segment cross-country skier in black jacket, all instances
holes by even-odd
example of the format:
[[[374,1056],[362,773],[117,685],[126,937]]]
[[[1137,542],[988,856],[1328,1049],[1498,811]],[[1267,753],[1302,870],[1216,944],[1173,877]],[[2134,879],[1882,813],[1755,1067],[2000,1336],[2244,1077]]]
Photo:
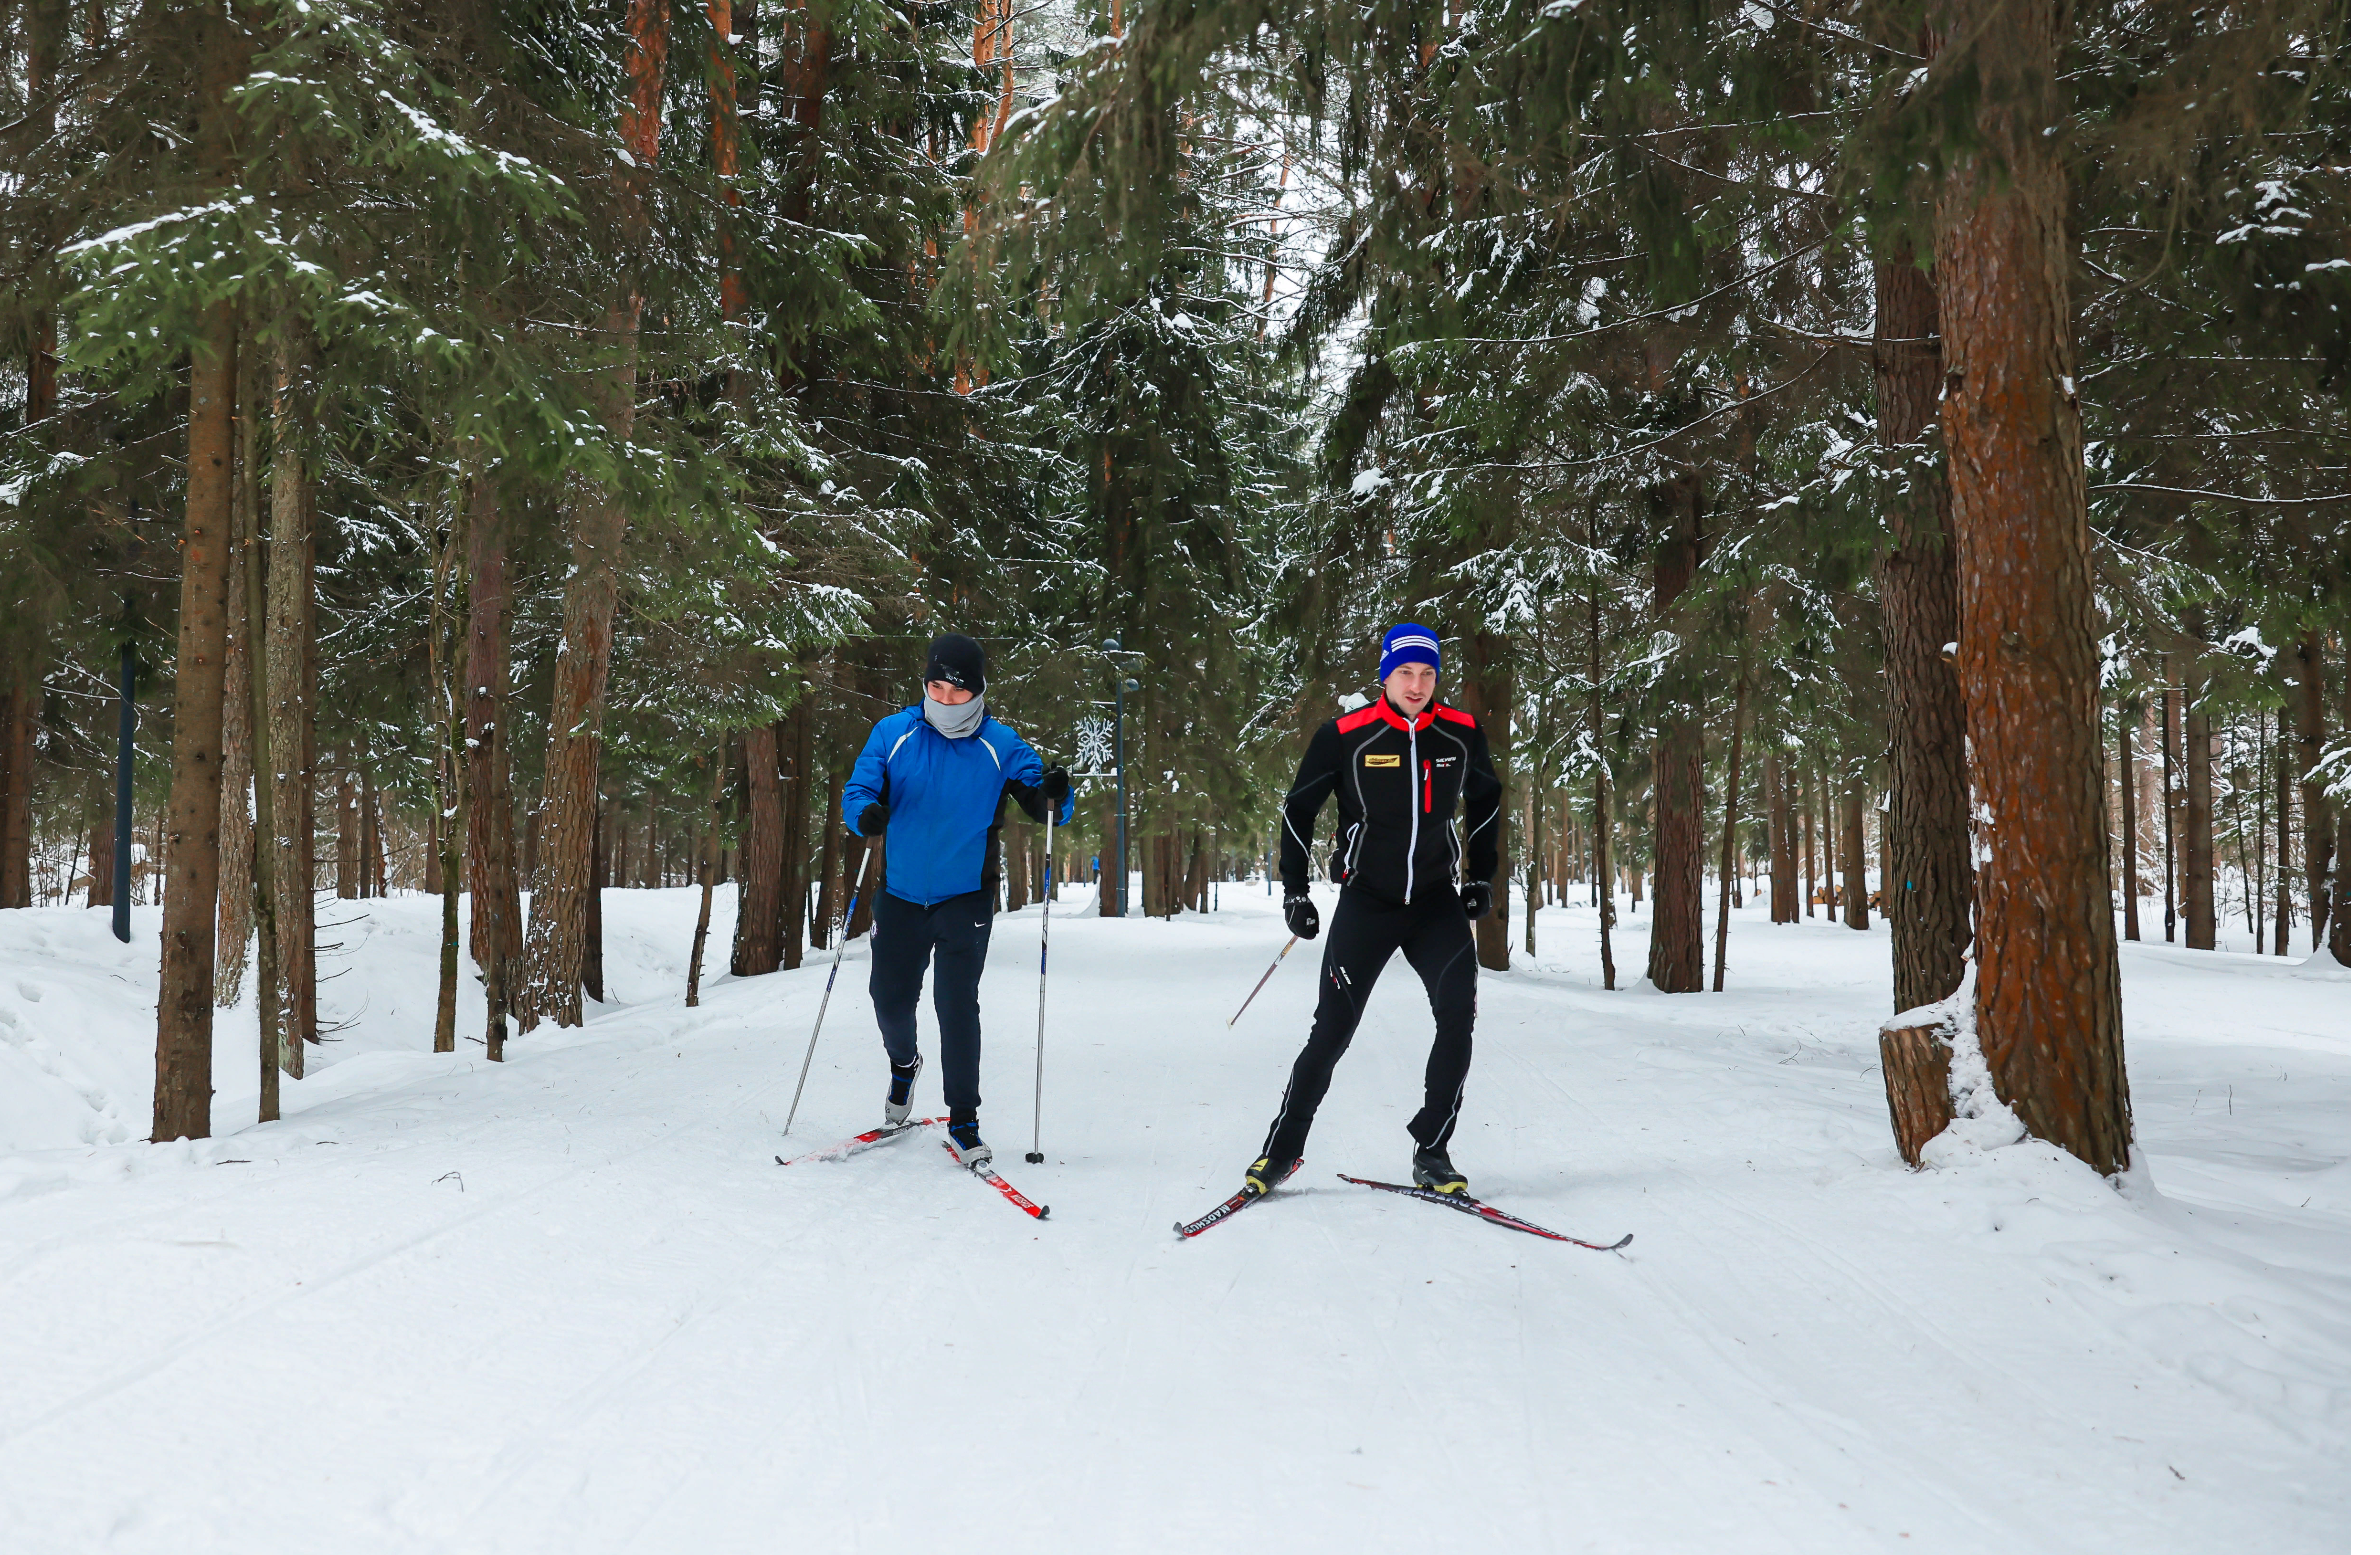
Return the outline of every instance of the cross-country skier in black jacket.
[[[1478,964],[1469,923],[1487,911],[1498,870],[1501,785],[1482,732],[1471,716],[1434,701],[1440,661],[1439,640],[1426,628],[1407,623],[1390,630],[1383,642],[1381,701],[1325,724],[1313,737],[1284,803],[1279,865],[1288,926],[1302,938],[1316,937],[1319,917],[1309,897],[1314,827],[1324,799],[1336,795],[1339,819],[1330,870],[1343,886],[1325,946],[1318,1007],[1259,1157],[1247,1169],[1249,1189],[1266,1193],[1286,1176],[1303,1153],[1312,1119],[1388,958],[1400,949],[1425,982],[1436,1025],[1422,1107],[1410,1123],[1415,1183],[1446,1193],[1468,1188],[1447,1153],[1471,1057]]]

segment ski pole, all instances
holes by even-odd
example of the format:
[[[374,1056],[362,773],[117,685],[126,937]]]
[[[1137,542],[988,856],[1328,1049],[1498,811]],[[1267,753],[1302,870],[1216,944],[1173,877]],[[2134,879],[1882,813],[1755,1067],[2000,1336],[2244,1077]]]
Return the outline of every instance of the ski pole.
[[[864,886],[872,850],[872,843],[864,848],[859,868],[854,877],[853,892],[836,938],[834,956],[798,1081],[795,1094],[781,1136],[788,1135],[803,1093],[848,936],[859,894]]]
[[[1054,809],[1045,802],[1044,908],[1041,927],[1039,1007],[1037,1019],[1036,1077],[1033,1148],[1025,1157],[1029,1163],[1041,1163],[1044,1159],[1039,1139],[1042,1091],[1044,1038],[1046,1031],[1047,981],[1052,877],[1051,853],[1054,835]]]
[[[1262,975],[1247,998],[1227,1023],[1227,1029],[1233,1027],[1272,974],[1297,943],[1297,937],[1293,935]]]

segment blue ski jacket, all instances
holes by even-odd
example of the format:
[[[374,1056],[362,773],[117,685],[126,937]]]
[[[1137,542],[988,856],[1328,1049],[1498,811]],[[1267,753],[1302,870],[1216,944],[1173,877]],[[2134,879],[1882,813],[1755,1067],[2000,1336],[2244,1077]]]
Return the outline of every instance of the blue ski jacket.
[[[864,745],[843,793],[844,822],[853,829],[866,805],[881,799],[889,814],[883,847],[886,887],[896,897],[926,907],[984,887],[990,874],[1002,799],[1012,796],[1033,821],[1043,820],[1041,760],[1014,729],[987,715],[974,735],[963,741],[947,738],[927,721],[920,706],[913,704],[876,723]],[[1056,818],[1061,825],[1071,820],[1075,802],[1070,791]]]

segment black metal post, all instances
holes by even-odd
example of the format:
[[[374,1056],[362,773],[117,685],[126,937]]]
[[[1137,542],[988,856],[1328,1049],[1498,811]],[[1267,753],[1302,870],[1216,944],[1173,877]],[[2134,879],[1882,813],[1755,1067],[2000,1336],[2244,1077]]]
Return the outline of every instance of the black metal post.
[[[118,942],[130,943],[131,846],[135,735],[138,713],[134,697],[135,662],[133,646],[128,639],[122,649],[113,888],[112,930]]]

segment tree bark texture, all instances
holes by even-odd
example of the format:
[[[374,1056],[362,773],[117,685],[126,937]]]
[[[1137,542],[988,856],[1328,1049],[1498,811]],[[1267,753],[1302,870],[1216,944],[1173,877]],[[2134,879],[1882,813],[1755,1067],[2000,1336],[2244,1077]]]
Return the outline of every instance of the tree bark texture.
[[[2216,930],[2215,831],[2211,719],[2205,703],[2206,688],[2195,642],[2182,657],[2183,691],[2184,788],[2183,892],[2185,946],[2191,948],[2215,949]]]
[[[2292,903],[2290,886],[2290,739],[2277,738],[2274,748],[2274,789],[2277,854],[2276,872],[2274,954],[2284,958],[2289,954]],[[2286,734],[2285,717],[2276,733]]]
[[[1476,705],[1471,709],[1497,767],[1510,779],[1512,773],[1511,734],[1514,704],[1514,675],[1510,641],[1500,634],[1481,631],[1473,634],[1473,669],[1465,691]],[[1511,964],[1509,884],[1512,873],[1512,849],[1500,847],[1498,874],[1490,882],[1490,909],[1473,924],[1480,967],[1491,970],[1508,970]],[[1506,838],[1512,836],[1514,828],[1499,824]]]
[[[2123,848],[2123,869],[2122,885],[2125,940],[2139,941],[2137,830],[2131,713],[2129,709],[2117,718]]]
[[[0,649],[0,909],[30,908],[34,905],[31,884],[31,802],[33,784],[33,732],[39,711],[41,689],[28,652]]]
[[[222,754],[229,552],[235,477],[234,405],[239,333],[232,304],[210,307],[192,356],[171,780],[164,842],[165,869],[152,1139],[207,1139],[211,1133],[212,1001],[221,812]],[[226,90],[244,72],[245,54],[226,25],[212,23],[200,88],[210,134],[228,145]]]
[[[619,556],[628,517],[624,492],[580,480],[573,484],[569,528],[572,564],[564,583],[562,643],[556,662],[539,826],[540,829],[520,1012],[524,1031],[549,1018],[563,1027],[582,1024],[581,991],[602,716],[613,643]],[[667,0],[628,0],[627,97],[621,126],[630,166],[621,176],[622,206],[641,234],[642,181],[657,163],[667,43]],[[625,280],[607,307],[604,330],[615,359],[597,383],[597,409],[613,436],[625,443],[633,433],[637,345],[643,299]]]
[[[279,829],[273,804],[276,786],[268,778],[251,782],[255,813],[244,870],[249,885],[257,946],[256,994],[261,1122],[279,1116],[279,1080],[292,1043],[285,1013],[275,868]],[[262,668],[268,661],[268,633],[264,599],[266,571],[263,512],[260,500],[261,439],[261,417],[262,376],[252,363],[242,373],[249,409],[241,432],[241,470],[234,564],[249,604],[243,623],[247,657],[246,721],[252,736],[251,763],[254,775],[273,773],[271,698]]]
[[[1870,926],[1866,866],[1865,778],[1855,774],[1846,781],[1842,817],[1844,922],[1850,929],[1865,932]]]
[[[784,772],[784,840],[780,903],[779,965],[790,969],[801,967],[804,956],[809,883],[810,793],[814,774],[811,706],[807,700],[799,704],[776,726],[781,767]]]
[[[738,976],[757,976],[778,970],[785,827],[775,727],[762,724],[746,730],[742,738],[749,806],[742,859],[737,934],[732,970]]]
[[[1769,912],[1772,923],[1784,924],[1793,921],[1791,879],[1794,872],[1792,837],[1782,762],[1772,753],[1765,761],[1768,836],[1770,840],[1770,891]]]
[[[276,368],[276,407],[266,588],[266,675],[273,773],[275,917],[284,984],[281,1005],[287,1017],[285,1067],[291,1076],[303,1078],[306,1043],[318,1037],[313,1017],[315,838],[311,827],[311,769],[310,621],[307,607],[313,560],[313,508],[305,455],[304,387],[295,352],[285,343]]]
[[[1705,984],[1701,891],[1705,866],[1703,717],[1696,689],[1674,668],[1655,691],[1662,705],[1655,718],[1654,784],[1654,906],[1648,953],[1648,979],[1663,993],[1700,992]],[[1662,536],[1653,560],[1656,615],[1670,610],[1685,595],[1704,552],[1702,481],[1689,474],[1663,483],[1648,493],[1656,532]]]
[[[1980,72],[1979,154],[1952,166],[1937,228],[1944,350],[1943,435],[1959,545],[1960,678],[1972,748],[1981,872],[1976,906],[1975,1022],[1996,1086],[2030,1130],[2109,1175],[2128,1166],[2131,1137],[2114,926],[2107,898],[2108,838],[2099,733],[2099,675],[2067,271],[2066,177],[2045,131],[2058,124],[2055,73],[2070,15],[2056,0],[1945,0],[1947,48],[1969,51]]]
[[[610,834],[613,818],[603,808],[599,796],[590,838],[591,850],[580,976],[583,995],[601,1004],[603,998],[603,963],[602,892],[608,874]]]
[[[1736,848],[1742,735],[1749,691],[1744,678],[1740,673],[1730,738],[1721,841],[1721,865],[1722,880],[1712,962],[1712,991],[1717,993],[1724,990],[1733,880],[1736,873]]]
[[[258,482],[253,465],[259,444],[252,425],[258,406],[246,387],[255,379],[252,370],[244,370],[236,388],[234,519],[228,544],[224,752],[221,800],[215,994],[217,1007],[229,1008],[238,1004],[244,981],[249,937],[255,927],[255,836],[250,787],[255,776],[253,656],[251,650],[251,613],[261,602],[251,600],[249,554],[257,543]]]
[[[1963,980],[1973,888],[1964,711],[1958,672],[1945,656],[1946,645],[1961,639],[1958,543],[1952,528],[1949,490],[1940,469],[1938,412],[1943,346],[1936,286],[1905,247],[1876,262],[1876,378],[1879,442],[1899,455],[1899,487],[1884,500],[1888,542],[1878,548],[1876,573],[1881,610],[1891,791],[1882,824],[1883,887],[1891,929],[1894,1009],[1907,1009],[1947,998]]]
[[[468,870],[470,908],[470,953],[482,972],[493,1011],[510,1014],[521,943],[520,905],[508,753],[511,596],[504,517],[493,483],[483,475],[472,478],[468,494],[468,590],[463,711]]]
[[[2301,785],[2301,838],[2309,929],[2309,946],[2319,947],[2325,938],[2331,909],[2330,874],[2335,840],[2331,805],[2317,772],[2326,741],[2325,705],[2325,646],[2321,633],[2308,631],[2298,643],[2299,681],[2297,769]]]
[[[1949,1088],[1950,1049],[1936,1025],[1886,1026],[1880,1033],[1880,1057],[1897,1148],[1905,1163],[1913,1169],[1921,1165],[1923,1146],[1948,1127],[1956,1112]]]

